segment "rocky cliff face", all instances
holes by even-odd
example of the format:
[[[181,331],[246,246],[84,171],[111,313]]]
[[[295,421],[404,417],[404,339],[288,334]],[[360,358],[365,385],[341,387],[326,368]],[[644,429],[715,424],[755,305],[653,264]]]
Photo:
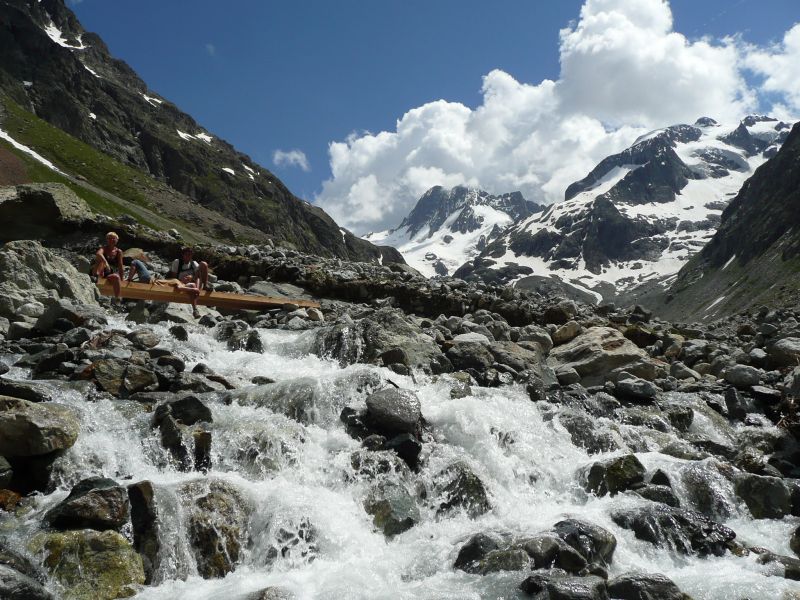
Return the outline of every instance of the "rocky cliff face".
[[[657,297],[648,300],[651,305],[664,314],[697,318],[709,318],[743,310],[755,304],[782,305],[796,305],[800,297],[798,278],[800,271],[800,125],[795,125],[781,149],[750,178],[722,214],[719,230],[698,255],[681,270],[671,287],[665,303]]]
[[[424,193],[412,211],[396,229],[370,234],[365,238],[373,242],[389,245],[398,249],[410,264],[428,276],[447,275],[482,251],[490,241],[499,236],[507,227],[541,210],[540,206],[524,198],[520,192],[493,195],[482,190],[459,186],[450,189],[436,186]]]
[[[676,125],[644,135],[626,150],[603,160],[583,179],[569,186],[564,201],[511,227],[488,246],[476,260],[463,266],[456,275],[510,282],[526,275],[558,277],[578,291],[608,298],[653,281],[664,281],[675,274],[711,238],[719,224],[723,210],[754,170],[775,154],[788,135],[790,125],[768,117],[748,117],[735,126],[724,126],[709,118],[701,118],[693,125]]]
[[[370,244],[341,229],[323,210],[297,198],[271,173],[225,142],[206,131],[190,116],[151,90],[128,65],[112,56],[100,36],[85,31],[62,0],[8,0],[0,4],[0,90],[20,106],[98,150],[159,180],[203,206],[265,233],[279,241],[316,254],[360,260],[379,260],[382,253]],[[384,260],[401,260],[397,253],[384,253]],[[36,148],[41,153],[47,155],[48,148]]]

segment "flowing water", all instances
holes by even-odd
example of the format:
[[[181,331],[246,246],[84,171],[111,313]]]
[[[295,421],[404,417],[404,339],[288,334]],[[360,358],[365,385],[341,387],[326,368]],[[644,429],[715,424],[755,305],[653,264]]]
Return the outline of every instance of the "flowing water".
[[[519,387],[474,390],[469,398],[451,399],[448,378],[403,377],[381,368],[359,365],[344,367],[308,354],[313,332],[261,331],[266,353],[230,352],[204,330],[192,330],[188,343],[175,343],[165,328],[155,326],[165,345],[187,361],[187,369],[200,361],[241,386],[258,374],[280,381],[314,377],[314,406],[301,423],[264,407],[210,401],[213,443],[212,469],[206,474],[171,469],[150,422],[151,415],[135,402],[115,400],[86,401],[79,391],[59,390],[58,401],[74,406],[82,415],[82,431],[76,444],[56,465],[57,492],[37,497],[33,508],[11,532],[12,544],[22,549],[41,524],[43,513],[62,499],[80,478],[102,475],[127,483],[148,479],[155,484],[161,546],[153,585],[142,588],[137,598],[152,600],[239,598],[273,584],[290,589],[299,598],[334,599],[492,599],[524,597],[516,588],[525,575],[517,571],[478,576],[452,569],[459,547],[476,532],[497,531],[523,535],[545,531],[564,517],[576,517],[610,529],[619,541],[609,575],[631,571],[662,572],[697,599],[775,599],[800,585],[773,575],[775,567],[758,565],[753,557],[686,557],[635,539],[632,533],[615,525],[608,516],[614,508],[642,506],[648,502],[631,494],[600,498],[583,493],[575,473],[597,458],[572,445],[569,434]],[[362,507],[374,481],[354,471],[350,457],[361,445],[347,435],[338,416],[344,406],[363,407],[365,375],[390,381],[417,392],[434,440],[424,445],[425,466],[418,475],[392,471],[380,476],[412,490],[430,489],[430,475],[458,460],[467,464],[487,485],[493,510],[473,520],[463,513],[437,517],[435,509],[420,502],[421,522],[388,541]],[[195,481],[201,490],[216,479],[238,488],[252,508],[247,549],[235,571],[222,579],[206,580],[199,577],[189,544],[186,520],[186,484]],[[727,513],[725,521],[742,541],[789,555],[788,540],[799,519],[753,520],[722,482],[715,492]],[[649,470],[662,467],[676,482],[691,463],[651,451],[636,454]],[[269,549],[279,545],[286,530],[313,529],[314,534],[276,557]],[[693,427],[716,436],[714,420],[698,417]],[[691,488],[675,486],[683,506],[692,506]],[[247,450],[255,443],[267,449],[256,457]],[[26,377],[26,372],[13,368],[9,376]],[[112,327],[126,329],[119,320]]]

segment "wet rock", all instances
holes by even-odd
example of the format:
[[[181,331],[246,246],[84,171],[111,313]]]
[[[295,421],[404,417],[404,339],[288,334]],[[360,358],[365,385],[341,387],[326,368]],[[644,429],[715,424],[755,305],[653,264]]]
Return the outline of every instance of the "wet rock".
[[[74,411],[65,405],[47,402],[33,403],[25,400],[0,396],[0,455],[7,457],[28,457],[44,455],[71,447],[77,439],[80,428],[80,422]]]
[[[238,491],[226,484],[213,481],[208,492],[192,501],[189,507],[189,539],[197,564],[198,574],[207,579],[223,577],[234,570],[241,557],[247,534],[249,507]],[[192,493],[191,487],[186,491]]]
[[[443,514],[455,510],[464,510],[472,519],[489,511],[491,507],[486,489],[480,478],[465,464],[458,462],[448,467],[434,477],[434,495],[438,514]]]
[[[480,562],[491,552],[500,548],[502,544],[502,540],[498,536],[482,533],[478,533],[471,538],[468,542],[461,547],[454,564],[454,568],[470,573],[480,573]]]
[[[611,433],[600,430],[596,421],[584,413],[576,411],[561,412],[558,417],[559,421],[569,433],[573,444],[584,449],[591,454],[612,451],[619,448],[619,444]]]
[[[643,482],[646,471],[644,467],[634,454],[608,459],[594,463],[585,473],[585,489],[589,492],[602,496],[607,495],[615,495],[621,491],[632,489]]]
[[[605,565],[611,563],[616,548],[617,542],[613,534],[602,527],[577,519],[567,519],[556,523],[553,527],[553,532],[583,556],[589,564]]]
[[[43,565],[54,579],[64,588],[63,600],[96,600],[102,598],[120,598],[135,595],[137,587],[145,582],[141,558],[122,535],[114,531],[96,531],[87,529],[62,532],[52,532],[40,534],[31,541],[32,551],[43,556]]]
[[[387,388],[370,394],[366,401],[367,408],[366,417],[367,424],[382,434],[387,435],[392,435],[404,433],[413,433],[419,429],[422,420],[420,400],[412,391],[393,388]]]
[[[183,342],[188,341],[188,332],[185,326],[181,325],[174,325],[169,328],[170,333],[176,341],[181,341]]]
[[[0,377],[0,395],[23,399],[32,402],[49,402],[53,399],[51,390],[42,385],[27,381],[13,381]]]
[[[745,501],[754,519],[779,519],[791,513],[791,493],[781,478],[756,475],[751,473],[742,473],[735,478],[735,490],[737,495]]]
[[[403,533],[420,521],[420,513],[413,496],[401,485],[387,482],[378,486],[372,490],[364,504],[366,512],[372,516],[374,525],[388,537]]]
[[[760,382],[763,372],[759,369],[747,365],[739,364],[726,368],[723,374],[725,381],[738,388],[743,389],[756,385]]]
[[[150,329],[136,329],[126,335],[127,339],[131,341],[134,346],[142,350],[146,350],[157,346],[160,340],[158,336]]]
[[[248,352],[260,353],[264,353],[264,346],[258,331],[254,328],[249,330],[241,331],[234,331],[227,341],[227,348],[232,351],[240,350],[244,350]]]
[[[145,584],[151,584],[156,567],[159,551],[161,546],[157,528],[158,514],[155,504],[154,491],[152,483],[148,481],[143,481],[128,486],[128,496],[130,504],[130,516],[132,525],[133,543],[134,548],[138,552],[142,559],[145,576]]]
[[[800,526],[793,531],[789,541],[789,545],[791,549],[796,555],[800,557]]]
[[[683,593],[670,579],[663,575],[656,574],[626,573],[608,581],[608,590],[610,598],[622,600],[692,600],[689,596]]]
[[[0,456],[0,490],[8,487],[12,479],[13,475],[13,471],[12,467],[9,463],[4,457]]]
[[[443,359],[441,350],[432,337],[426,333],[415,323],[396,309],[382,308],[356,322],[348,316],[343,317],[331,326],[318,329],[313,352],[319,356],[330,356],[339,361],[342,366],[359,362],[377,363],[384,352],[397,348],[403,348],[408,358],[408,366],[427,368]]]
[[[96,361],[93,365],[93,376],[101,388],[105,391],[115,396],[120,396],[123,390],[125,372],[128,366],[126,362],[121,360],[106,359]]]
[[[0,598],[7,600],[53,600],[53,596],[43,587],[41,583],[30,577],[16,570],[5,564],[0,563]]]
[[[530,562],[530,558],[526,551],[520,548],[513,548],[508,548],[493,550],[487,553],[478,564],[478,574],[483,575],[504,571],[518,571],[529,568]]]
[[[608,600],[606,582],[602,578],[595,576],[576,577],[555,571],[549,572],[537,572],[529,576],[518,587],[525,593],[532,596],[537,600]]]
[[[82,480],[74,486],[67,498],[46,513],[45,519],[51,527],[58,529],[80,529],[84,528],[100,530],[113,529],[120,529],[129,519],[129,508],[127,491],[111,479],[96,477]]]
[[[548,358],[548,364],[556,369],[562,367],[573,368],[581,375],[584,385],[591,385],[603,382],[606,373],[614,369],[631,363],[646,357],[646,353],[624,337],[618,330],[606,327],[591,327],[568,343],[553,349]]]
[[[201,393],[214,392],[222,392],[228,389],[224,384],[213,381],[208,377],[198,373],[190,373],[182,372],[178,376],[172,383],[169,390],[174,393],[185,392]]]
[[[187,396],[181,399],[164,402],[156,408],[152,422],[152,427],[160,429],[162,446],[169,451],[182,470],[187,470],[191,469],[190,454],[193,454],[195,470],[205,470],[209,467],[210,453],[210,433],[205,430],[201,424],[214,422],[209,408],[194,396]],[[193,448],[186,445],[186,439],[191,436],[193,443]]]
[[[635,493],[644,498],[651,501],[663,503],[669,506],[676,507],[680,507],[680,501],[671,488],[667,485],[648,484],[636,489]]]
[[[125,370],[124,378],[122,384],[125,395],[129,395],[139,392],[147,392],[159,390],[159,380],[156,374],[153,370],[133,364],[129,364]]]
[[[787,579],[794,580],[800,580],[800,559],[786,556],[778,555],[771,552],[765,552],[760,554],[757,560],[758,564],[770,565],[775,564],[783,567],[783,571],[782,576]]]
[[[417,471],[419,460],[419,456],[422,450],[422,443],[411,434],[402,434],[392,438],[384,443],[382,449],[393,451],[413,470]]]
[[[242,600],[296,600],[296,596],[290,591],[284,588],[272,586],[251,594]]]
[[[533,569],[558,568],[573,574],[580,574],[587,566],[586,558],[562,539],[554,534],[542,533],[524,541],[523,546],[533,562]]]
[[[712,459],[687,465],[681,471],[680,475],[688,500],[693,508],[713,518],[728,519],[734,511],[733,494],[733,486],[730,481],[730,470],[725,463]]]
[[[637,538],[659,546],[666,546],[684,554],[711,555],[722,556],[736,535],[733,531],[698,512],[654,503],[650,506],[628,510],[619,510],[612,512],[611,518],[618,526],[632,530]]]

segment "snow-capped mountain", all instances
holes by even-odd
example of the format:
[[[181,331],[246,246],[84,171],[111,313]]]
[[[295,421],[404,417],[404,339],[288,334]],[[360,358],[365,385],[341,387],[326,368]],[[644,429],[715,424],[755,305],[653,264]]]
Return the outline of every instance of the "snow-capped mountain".
[[[584,292],[589,291],[599,300],[601,295],[609,297],[650,281],[668,281],[715,234],[723,210],[758,166],[776,154],[789,132],[790,125],[769,117],[751,116],[732,126],[722,125],[705,116],[692,125],[681,124],[654,131],[637,139],[631,147],[602,161],[583,179],[568,186],[564,200],[510,227],[488,245],[481,254],[456,272],[456,276],[513,282],[528,275],[557,277]]]
[[[412,211],[396,229],[365,235],[365,239],[375,244],[392,246],[398,249],[408,263],[427,276],[447,275],[481,252],[489,242],[501,234],[507,227],[541,210],[540,205],[524,199],[521,193],[517,192],[500,195],[493,195],[481,190],[458,186],[451,189],[435,186],[423,194]]]

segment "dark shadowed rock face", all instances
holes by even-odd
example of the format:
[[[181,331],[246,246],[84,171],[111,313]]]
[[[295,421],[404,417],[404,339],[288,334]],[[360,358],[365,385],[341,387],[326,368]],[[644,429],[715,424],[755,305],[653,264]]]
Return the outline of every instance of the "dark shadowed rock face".
[[[88,528],[100,530],[113,529],[120,529],[129,519],[129,505],[127,491],[110,479],[96,477],[83,480],[74,486],[68,497],[47,513],[45,519],[53,527],[59,529],[73,529]]]

